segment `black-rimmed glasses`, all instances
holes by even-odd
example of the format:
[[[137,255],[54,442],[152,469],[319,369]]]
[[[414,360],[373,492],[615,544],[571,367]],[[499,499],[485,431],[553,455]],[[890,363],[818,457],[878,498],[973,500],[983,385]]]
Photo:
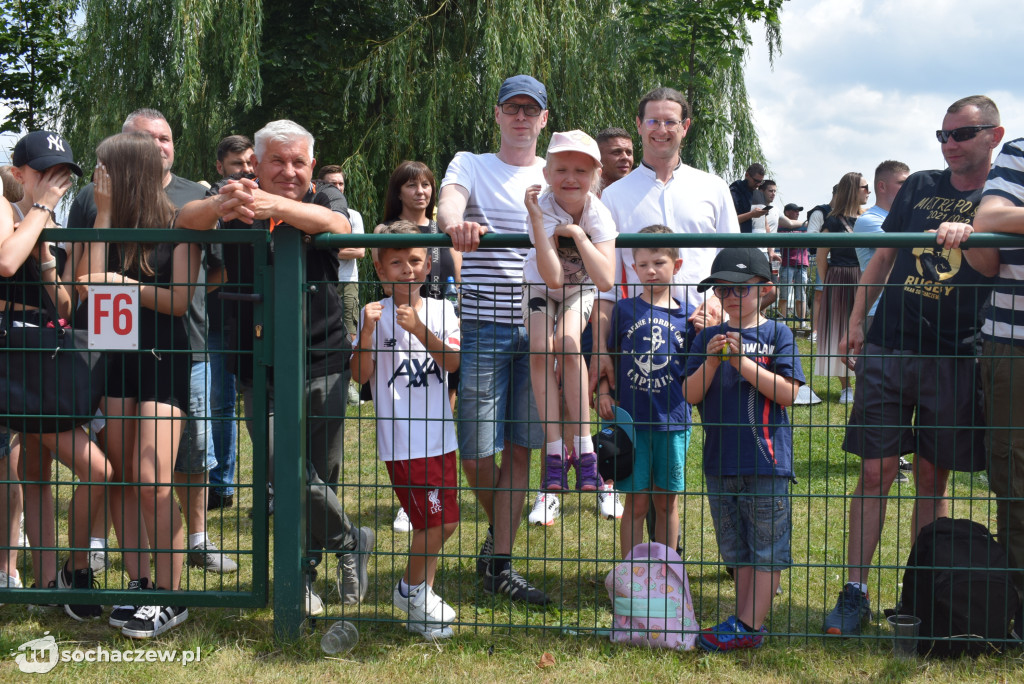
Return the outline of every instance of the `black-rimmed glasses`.
[[[507,115],[512,116],[516,115],[521,110],[527,117],[536,117],[540,115],[543,110],[541,106],[537,104],[523,104],[507,102],[499,105],[502,112]]]

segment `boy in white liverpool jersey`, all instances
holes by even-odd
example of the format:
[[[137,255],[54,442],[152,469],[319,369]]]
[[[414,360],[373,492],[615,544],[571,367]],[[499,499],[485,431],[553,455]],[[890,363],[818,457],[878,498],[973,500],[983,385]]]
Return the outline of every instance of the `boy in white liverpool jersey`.
[[[409,516],[414,530],[406,571],[393,592],[394,604],[408,615],[407,629],[432,639],[452,636],[450,625],[458,614],[432,590],[439,554],[445,541],[456,531],[459,519],[456,438],[448,392],[448,374],[459,368],[460,328],[452,302],[420,297],[420,288],[431,265],[424,247],[373,248],[373,261],[381,282],[391,289],[391,297],[364,306],[357,345],[352,358],[352,375],[358,383],[370,382],[376,411],[378,456],[386,465],[396,495]],[[418,227],[407,221],[401,220],[376,228],[375,233],[419,235]]]

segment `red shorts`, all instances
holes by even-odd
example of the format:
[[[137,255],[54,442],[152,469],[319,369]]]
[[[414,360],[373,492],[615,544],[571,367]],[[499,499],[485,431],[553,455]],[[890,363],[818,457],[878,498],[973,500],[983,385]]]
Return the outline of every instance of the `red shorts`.
[[[458,462],[454,451],[441,456],[385,462],[395,493],[409,517],[414,529],[422,530],[459,521],[460,513],[458,502]]]

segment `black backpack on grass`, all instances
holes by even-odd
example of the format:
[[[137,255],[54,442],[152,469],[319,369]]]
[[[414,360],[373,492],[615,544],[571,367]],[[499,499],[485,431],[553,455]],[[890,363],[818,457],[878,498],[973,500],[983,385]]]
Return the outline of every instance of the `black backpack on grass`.
[[[1007,553],[983,525],[967,519],[940,518],[922,530],[911,550],[903,580],[900,612],[921,618],[918,652],[921,656],[954,657],[966,654],[974,656],[997,649],[1008,636],[1010,623],[1018,608],[1019,602]]]

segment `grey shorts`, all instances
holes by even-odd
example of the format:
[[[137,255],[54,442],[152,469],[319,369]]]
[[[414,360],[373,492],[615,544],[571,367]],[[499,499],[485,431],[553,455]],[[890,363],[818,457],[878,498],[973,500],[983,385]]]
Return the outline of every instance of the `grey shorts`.
[[[970,472],[983,470],[986,464],[983,401],[979,365],[974,357],[950,358],[918,355],[913,352],[889,349],[868,343],[857,362],[855,396],[843,443],[844,450],[866,459],[877,459],[915,453],[941,469]]]

